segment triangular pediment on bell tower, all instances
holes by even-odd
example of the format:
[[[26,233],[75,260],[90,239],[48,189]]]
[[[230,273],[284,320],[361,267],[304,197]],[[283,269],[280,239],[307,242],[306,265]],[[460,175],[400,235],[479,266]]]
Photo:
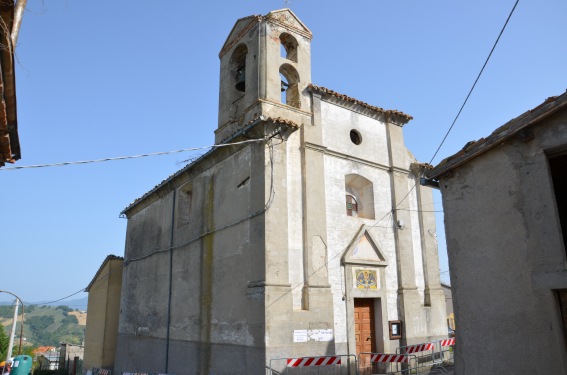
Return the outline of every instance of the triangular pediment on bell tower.
[[[300,34],[312,40],[312,33],[298,17],[289,9],[285,8],[280,10],[273,11],[267,14],[265,18],[272,22],[277,23],[286,28],[291,29]]]
[[[232,29],[219,53],[219,58],[236,43],[240,40],[242,36],[258,23],[259,23],[263,16],[257,15],[252,15],[238,19]]]
[[[370,227],[363,225],[355,235],[350,243],[344,252],[341,260],[343,264],[355,264],[364,265],[387,266],[387,259],[375,240],[370,233]]]
[[[309,39],[312,39],[312,33],[305,25],[291,10],[286,8],[284,9],[273,11],[264,16],[257,15],[253,15],[241,18],[237,20],[219,53],[219,58],[234,45],[251,29],[263,20],[269,21],[300,34]]]

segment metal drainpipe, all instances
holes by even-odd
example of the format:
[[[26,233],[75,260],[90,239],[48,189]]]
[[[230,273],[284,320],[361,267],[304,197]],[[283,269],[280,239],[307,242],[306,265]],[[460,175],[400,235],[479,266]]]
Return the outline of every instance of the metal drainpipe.
[[[170,245],[169,283],[168,300],[167,321],[166,342],[165,365],[165,373],[168,373],[169,356],[170,334],[171,312],[172,290],[172,277],[173,255],[173,243],[174,239],[175,219],[176,188],[173,188],[173,196],[172,205],[171,222]]]

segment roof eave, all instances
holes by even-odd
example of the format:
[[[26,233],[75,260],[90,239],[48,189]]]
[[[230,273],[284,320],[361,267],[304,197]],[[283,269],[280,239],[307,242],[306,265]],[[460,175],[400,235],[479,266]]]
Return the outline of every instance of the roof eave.
[[[448,173],[468,162],[474,158],[494,148],[517,134],[521,130],[534,125],[563,108],[567,105],[567,93],[565,93],[549,102],[545,102],[537,107],[518,116],[497,129],[490,136],[485,139],[484,138],[474,143],[478,143],[477,147],[472,146],[467,148],[468,144],[459,152],[443,160],[435,167],[425,174],[429,179],[438,180]],[[503,127],[507,128],[502,131]]]

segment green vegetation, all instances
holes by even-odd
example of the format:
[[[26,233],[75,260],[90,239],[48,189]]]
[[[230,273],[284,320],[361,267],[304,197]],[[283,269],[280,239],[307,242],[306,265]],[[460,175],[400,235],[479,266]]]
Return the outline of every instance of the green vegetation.
[[[6,333],[4,329],[0,329],[0,359],[5,359],[7,355],[7,351],[9,344],[9,338]]]
[[[26,306],[24,328],[24,336],[26,339],[23,350],[31,346],[59,346],[60,342],[65,342],[73,344],[81,344],[84,340],[84,336],[85,326],[78,325],[77,317],[68,313],[75,311],[67,306],[57,306],[57,307],[38,305]],[[0,306],[0,321],[4,326],[6,330],[0,330],[0,353],[2,353],[2,334],[6,334],[11,327],[11,319],[13,315],[13,306]],[[20,321],[19,319],[16,333],[20,332]],[[8,339],[6,337],[6,348]]]

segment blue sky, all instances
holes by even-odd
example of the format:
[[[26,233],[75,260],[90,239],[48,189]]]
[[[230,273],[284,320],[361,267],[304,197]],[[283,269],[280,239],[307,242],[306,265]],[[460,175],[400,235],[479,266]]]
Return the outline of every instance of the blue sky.
[[[217,122],[219,66],[218,53],[237,18],[285,7],[285,1],[249,0],[229,0],[204,2],[127,0],[117,1],[29,0],[17,47],[17,98],[22,157],[17,166],[112,157],[212,145]],[[312,81],[317,84],[384,108],[401,110],[415,117],[404,129],[406,144],[419,160],[428,163],[466,96],[515,1],[396,0],[340,1],[295,0],[287,4],[312,31]],[[118,216],[124,207],[185,164],[179,163],[193,155],[184,154],[74,166],[9,171],[0,169],[0,183],[4,188],[1,211],[0,243],[4,273],[0,288],[17,294],[26,301],[52,301],[85,288],[107,254],[123,255],[126,221]],[[567,1],[548,0],[520,2],[469,102],[433,164],[456,152],[467,142],[487,135],[500,125],[541,103],[547,97],[563,93],[567,87]],[[441,270],[448,270],[441,237]],[[443,237],[442,215],[438,217],[439,236]],[[10,298],[0,293],[0,301]]]

